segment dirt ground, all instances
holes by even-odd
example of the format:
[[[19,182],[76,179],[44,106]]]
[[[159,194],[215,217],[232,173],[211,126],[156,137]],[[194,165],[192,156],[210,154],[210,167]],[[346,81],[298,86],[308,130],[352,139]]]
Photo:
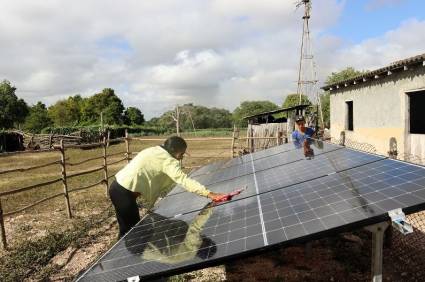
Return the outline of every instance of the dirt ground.
[[[371,235],[366,231],[361,230],[353,233],[345,233],[312,242],[311,252],[307,254],[305,245],[301,244],[278,249],[264,253],[235,260],[226,264],[187,273],[169,278],[170,281],[295,281],[371,281],[370,271],[371,257]],[[49,281],[70,281],[88,267],[116,241],[117,227],[115,220],[112,216],[103,226],[91,231],[91,241],[87,242],[86,246],[79,249],[69,248],[55,256],[47,267],[55,266],[58,270],[49,277]],[[424,281],[423,256],[423,250],[419,253],[423,261],[409,266],[403,264],[403,257],[396,254],[401,250],[389,248],[384,248],[384,281]],[[37,279],[30,278],[26,281],[36,281]]]
[[[306,255],[305,245],[294,245],[260,254],[231,261],[225,265],[221,265],[170,277],[168,281],[370,281],[371,247],[371,236],[367,231],[358,230],[352,233],[345,233],[312,242],[311,254]],[[74,219],[67,219],[62,199],[56,199],[23,213],[7,218],[5,224],[11,251],[0,251],[0,258],[7,256],[24,242],[43,238],[51,232],[63,232],[89,218],[96,219],[102,217],[101,223],[94,225],[79,239],[77,244],[72,244],[56,253],[40,268],[30,271],[25,276],[24,281],[72,281],[94,262],[116,242],[117,234],[117,225],[103,186],[71,194],[71,207],[74,215]],[[414,237],[393,236],[393,246],[384,249],[384,281],[425,281],[425,242],[425,213],[421,213]],[[190,157],[183,163],[187,167],[194,167],[214,161],[220,158],[226,158],[231,154],[228,142],[221,141],[210,144],[199,142],[190,142],[189,147]],[[47,180],[58,172],[51,169],[37,171],[33,174],[17,174],[0,178],[0,192],[36,181]],[[52,161],[58,158],[53,152],[41,155],[28,155],[24,157],[12,157],[2,158],[0,162],[0,170]],[[35,193],[25,193],[21,196],[2,199],[6,212],[20,207],[26,203],[44,195],[49,195],[53,189],[61,189],[61,186],[53,186]],[[84,152],[70,150],[68,156],[75,162],[91,157],[99,153],[97,150]],[[103,175],[94,175],[76,180],[72,184],[76,186],[91,183]],[[132,145],[132,151],[138,151],[145,147],[154,145],[156,142],[146,142]],[[123,150],[123,144],[111,146],[111,153]],[[111,166],[111,171],[117,171],[123,164]],[[87,167],[77,168],[83,170],[96,164],[88,164]]]

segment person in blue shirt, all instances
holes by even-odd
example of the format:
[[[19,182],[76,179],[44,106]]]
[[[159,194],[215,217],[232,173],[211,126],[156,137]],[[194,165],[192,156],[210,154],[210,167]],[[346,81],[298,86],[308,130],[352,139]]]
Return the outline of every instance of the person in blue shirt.
[[[305,120],[303,116],[299,115],[295,117],[296,129],[293,131],[292,136],[293,143],[296,148],[299,149],[303,148],[304,153],[305,157],[309,158],[313,158],[314,156],[314,152],[310,145],[312,141],[311,137],[312,138],[315,134],[315,130],[313,128],[305,126]]]

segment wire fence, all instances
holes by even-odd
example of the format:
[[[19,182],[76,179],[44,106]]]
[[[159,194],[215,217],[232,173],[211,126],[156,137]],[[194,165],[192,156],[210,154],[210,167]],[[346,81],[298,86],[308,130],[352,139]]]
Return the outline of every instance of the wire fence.
[[[405,281],[423,281],[425,274],[425,211],[418,212],[406,215],[406,219],[413,226],[413,233],[403,235],[394,228],[390,228],[387,237],[390,237],[390,247],[387,251],[388,255],[391,256],[392,260],[397,262],[394,266],[397,270],[403,276]],[[342,145],[357,150],[376,154],[377,150],[373,145],[352,140],[346,139],[343,134],[339,139],[331,138],[331,143]],[[410,154],[404,154],[398,155],[396,150],[395,151],[392,147],[388,152],[388,158],[397,159],[415,164],[424,165],[425,163],[425,159],[421,157]]]
[[[410,222],[414,229],[413,233],[409,234],[405,236],[394,230],[391,242],[391,247],[389,250],[389,255],[397,262],[394,266],[400,274],[404,274],[401,276],[406,276],[405,280],[414,281],[423,281],[425,274],[425,211],[414,213],[406,216],[407,220]]]

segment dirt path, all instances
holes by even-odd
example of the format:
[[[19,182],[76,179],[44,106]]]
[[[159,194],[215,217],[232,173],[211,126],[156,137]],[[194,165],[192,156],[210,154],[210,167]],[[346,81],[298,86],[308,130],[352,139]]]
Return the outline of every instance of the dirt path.
[[[76,277],[81,272],[92,264],[97,258],[103,254],[115,243],[117,234],[117,227],[116,220],[111,216],[101,227],[91,230],[87,241],[83,243],[83,247],[78,249],[71,247],[60,253],[53,258],[47,267],[53,267],[59,270],[50,276],[51,281],[70,281]]]

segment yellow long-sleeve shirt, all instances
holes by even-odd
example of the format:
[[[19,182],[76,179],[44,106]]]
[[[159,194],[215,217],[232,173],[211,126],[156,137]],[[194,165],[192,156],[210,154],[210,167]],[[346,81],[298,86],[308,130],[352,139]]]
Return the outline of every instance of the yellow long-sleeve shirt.
[[[193,259],[196,255],[202,244],[202,240],[201,233],[204,226],[212,214],[213,210],[211,206],[206,207],[195,218],[189,226],[185,235],[180,242],[175,242],[175,238],[180,237],[173,234],[174,238],[169,238],[167,232],[163,230],[158,232],[157,236],[153,235],[153,238],[159,239],[160,238],[165,240],[157,240],[152,242],[148,242],[147,246],[141,257],[145,260],[151,260],[169,264],[175,264],[187,261]],[[183,220],[181,224],[187,224]],[[160,222],[160,224],[164,224],[166,222]],[[157,244],[165,244],[159,246]],[[154,228],[153,228],[153,230],[159,230]]]
[[[169,154],[166,150],[159,146],[155,146],[144,150],[137,154],[134,159],[116,174],[116,179],[119,184],[125,188],[131,191],[140,193],[150,206],[153,206],[159,196],[163,193],[168,192],[174,183],[179,184],[188,191],[206,197],[210,192],[207,188],[198,182],[188,177],[181,169],[179,161]]]

